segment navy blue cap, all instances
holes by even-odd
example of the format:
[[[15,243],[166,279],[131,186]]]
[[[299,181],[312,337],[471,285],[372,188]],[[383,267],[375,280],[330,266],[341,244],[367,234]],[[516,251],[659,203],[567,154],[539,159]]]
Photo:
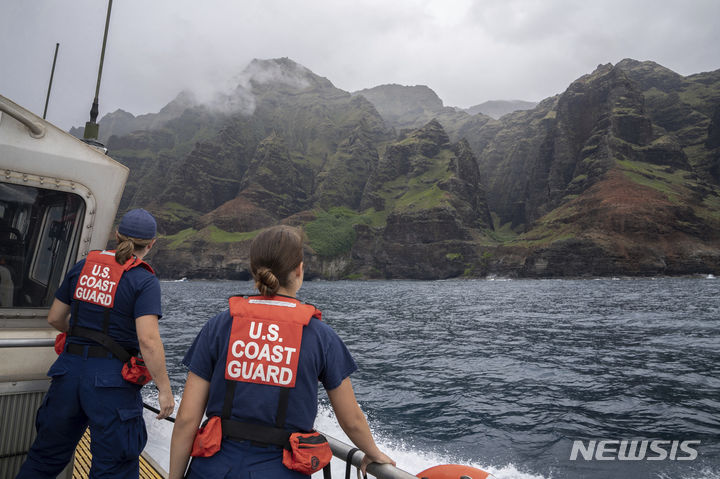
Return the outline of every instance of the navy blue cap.
[[[147,211],[143,209],[134,209],[127,212],[122,218],[118,227],[119,233],[128,237],[140,239],[151,239],[156,236],[157,228],[156,222],[152,215]]]

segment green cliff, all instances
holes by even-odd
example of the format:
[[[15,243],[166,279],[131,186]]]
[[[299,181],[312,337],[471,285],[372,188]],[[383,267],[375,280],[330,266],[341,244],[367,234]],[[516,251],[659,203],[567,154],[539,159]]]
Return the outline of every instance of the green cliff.
[[[135,117],[119,110],[99,122],[112,156],[132,168],[120,211],[135,205],[145,207],[157,215],[162,236],[152,260],[163,277],[247,278],[248,244],[261,228],[281,222],[302,227],[308,239],[307,277],[346,278],[442,278],[493,274],[536,277],[555,276],[690,274],[720,272],[720,71],[684,77],[654,63],[624,60],[616,65],[604,65],[571,83],[567,90],[528,109],[493,118],[448,107],[428,87],[381,86],[349,94],[289,59],[255,60],[244,70],[237,88],[201,105],[185,92],[159,113]]]

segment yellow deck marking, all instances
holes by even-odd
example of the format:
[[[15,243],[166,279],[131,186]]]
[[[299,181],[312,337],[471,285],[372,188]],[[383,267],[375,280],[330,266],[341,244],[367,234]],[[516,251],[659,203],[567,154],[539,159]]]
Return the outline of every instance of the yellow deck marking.
[[[87,428],[76,449],[73,475],[73,479],[88,479],[91,464],[90,441],[90,432]],[[164,476],[159,472],[141,456],[140,459],[140,479],[164,479]]]

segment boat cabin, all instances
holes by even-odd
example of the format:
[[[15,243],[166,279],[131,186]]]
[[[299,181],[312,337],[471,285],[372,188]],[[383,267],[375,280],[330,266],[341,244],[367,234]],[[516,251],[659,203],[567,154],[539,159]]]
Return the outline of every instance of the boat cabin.
[[[24,460],[35,435],[34,422],[36,412],[49,385],[46,373],[56,356],[53,346],[57,331],[47,325],[46,318],[56,290],[68,269],[92,249],[106,248],[129,171],[126,167],[106,156],[104,151],[86,144],[0,95],[0,477],[14,477]],[[66,477],[71,477],[72,470],[70,466]]]

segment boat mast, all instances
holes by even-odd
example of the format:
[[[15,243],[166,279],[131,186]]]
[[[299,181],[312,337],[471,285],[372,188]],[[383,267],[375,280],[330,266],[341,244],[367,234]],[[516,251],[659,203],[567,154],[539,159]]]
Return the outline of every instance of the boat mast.
[[[90,112],[90,121],[86,123],[84,133],[84,139],[89,140],[97,140],[99,132],[99,126],[96,122],[98,114],[98,99],[102,73],[105,52],[112,6],[113,0],[109,0],[102,47],[97,81],[95,95]]]

